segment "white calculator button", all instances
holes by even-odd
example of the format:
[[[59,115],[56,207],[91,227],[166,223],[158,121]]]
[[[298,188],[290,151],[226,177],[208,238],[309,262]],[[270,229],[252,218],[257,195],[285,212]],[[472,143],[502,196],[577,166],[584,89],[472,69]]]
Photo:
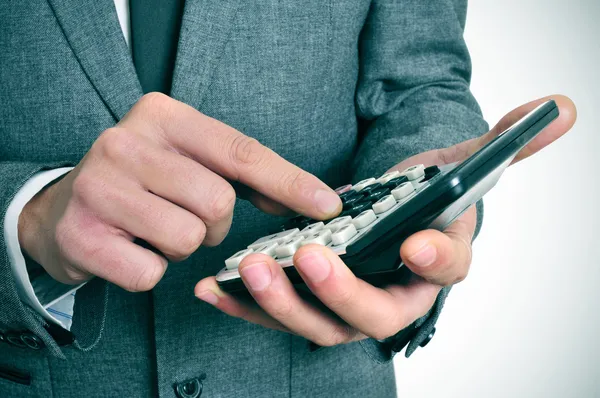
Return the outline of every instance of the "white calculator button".
[[[403,199],[412,193],[415,189],[412,183],[410,182],[406,182],[401,184],[391,191],[391,193],[395,199],[399,201]]]
[[[281,232],[267,236],[261,238],[256,241],[247,247],[255,250],[261,247],[267,243],[275,242],[279,244],[288,239],[294,236],[299,233],[299,229],[297,228],[292,229]]]
[[[300,246],[300,244],[303,240],[303,236],[296,236],[282,243],[275,249],[275,253],[277,257],[282,258],[287,257],[295,255],[294,254]]]
[[[424,176],[425,172],[425,168],[424,165],[420,164],[418,165],[412,166],[406,169],[402,174],[406,176],[409,180],[416,180]]]
[[[352,224],[348,224],[340,229],[332,235],[332,241],[333,245],[339,245],[343,244],[347,242],[357,234],[357,228]]]
[[[353,217],[349,216],[344,216],[334,219],[327,224],[326,223],[325,228],[329,229],[332,233],[334,233],[343,227],[351,223]]]
[[[394,171],[387,173],[377,179],[377,182],[382,184],[382,185],[395,178],[399,177],[402,174],[398,171]]]
[[[332,238],[332,232],[328,229],[324,229],[317,232],[307,237],[302,241],[301,246],[309,244],[319,244],[325,246],[331,242]]]
[[[369,209],[364,211],[354,218],[352,222],[356,229],[360,229],[364,228],[374,222],[377,218],[373,210]]]
[[[376,183],[377,182],[375,178],[369,178],[364,180],[363,180],[355,184],[354,185],[352,189],[356,191],[359,191],[368,186]]]
[[[396,203],[396,202],[395,198],[391,195],[387,195],[378,200],[377,202],[372,205],[372,208],[375,214],[378,214],[383,213],[391,209]]]
[[[279,246],[277,242],[269,242],[271,243],[267,243],[260,247],[255,250],[256,253],[260,253],[265,254],[270,256],[274,256],[275,252],[275,249]]]
[[[305,236],[308,234],[319,231],[324,228],[324,223],[322,222],[318,222],[309,225],[300,231],[301,234]]]
[[[225,265],[227,270],[235,269],[238,267],[243,258],[250,254],[254,252],[253,249],[244,249],[239,251],[233,255],[229,258],[225,260]]]

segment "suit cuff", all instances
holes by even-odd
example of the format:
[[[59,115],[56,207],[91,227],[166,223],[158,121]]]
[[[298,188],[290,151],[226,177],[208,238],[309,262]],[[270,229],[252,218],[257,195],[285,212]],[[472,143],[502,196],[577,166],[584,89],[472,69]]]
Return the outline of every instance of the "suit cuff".
[[[452,287],[453,286],[447,286],[440,291],[433,306],[427,314],[394,336],[382,341],[371,339],[362,340],[360,343],[366,352],[375,362],[382,363],[390,361],[394,356],[398,352],[405,348],[405,355],[408,359],[419,347],[425,347],[431,340],[435,334],[436,330],[435,326],[440,316],[447,297]],[[483,200],[479,200],[476,204],[477,218],[476,226],[472,241],[474,241],[479,234],[483,221],[484,209]]]
[[[4,233],[9,261],[20,300],[32,307],[43,319],[69,330],[71,325],[70,315],[72,311],[75,291],[83,285],[76,286],[66,285],[52,279],[47,273],[42,272],[31,279],[27,269],[27,264],[18,239],[18,222],[20,214],[27,203],[39,192],[49,184],[70,171],[73,167],[65,167],[37,173],[27,181],[17,193],[8,206],[4,222]]]

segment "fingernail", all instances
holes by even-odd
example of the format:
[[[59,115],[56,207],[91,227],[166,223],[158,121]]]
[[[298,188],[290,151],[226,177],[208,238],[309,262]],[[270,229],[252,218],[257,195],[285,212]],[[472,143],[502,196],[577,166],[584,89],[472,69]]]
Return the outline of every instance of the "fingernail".
[[[265,289],[270,285],[271,281],[271,273],[269,268],[267,264],[263,262],[249,265],[240,269],[240,272],[244,281],[248,284],[251,290],[259,292]]]
[[[318,189],[315,194],[314,199],[316,202],[316,206],[318,210],[324,214],[332,214],[337,212],[341,205],[341,201],[338,195],[331,191],[322,189]]]
[[[305,254],[297,259],[295,264],[303,275],[307,277],[310,281],[318,283],[326,279],[330,273],[331,265],[328,259],[322,254],[316,251]]]
[[[436,259],[437,253],[436,248],[430,244],[426,244],[418,251],[413,255],[409,257],[409,261],[413,264],[420,267],[426,267],[434,263]]]
[[[219,300],[217,295],[211,291],[210,290],[206,290],[201,292],[196,297],[214,306],[215,305],[217,304]]]

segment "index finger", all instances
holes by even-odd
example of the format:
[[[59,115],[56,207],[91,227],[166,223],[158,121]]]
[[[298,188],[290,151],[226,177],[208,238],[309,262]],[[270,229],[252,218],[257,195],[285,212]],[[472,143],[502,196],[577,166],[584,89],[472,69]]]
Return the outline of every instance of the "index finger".
[[[524,148],[519,152],[511,164],[516,163],[534,154],[559,138],[569,131],[576,121],[577,115],[577,110],[572,100],[566,96],[558,95],[553,95],[536,100],[520,106],[507,114],[487,133],[471,142],[470,153],[473,153],[493,139],[543,103],[551,99],[555,101],[559,110],[559,116],[542,133],[538,135]]]
[[[341,211],[342,205],[338,195],[329,187],[313,175],[292,164],[256,140],[217,120],[207,116],[187,105],[163,95],[153,94],[147,102],[151,104],[141,104],[149,109],[150,119],[160,131],[166,145],[171,146],[180,153],[197,161],[214,172],[228,179],[242,183],[270,198],[297,212],[313,218],[322,219],[332,218]]]

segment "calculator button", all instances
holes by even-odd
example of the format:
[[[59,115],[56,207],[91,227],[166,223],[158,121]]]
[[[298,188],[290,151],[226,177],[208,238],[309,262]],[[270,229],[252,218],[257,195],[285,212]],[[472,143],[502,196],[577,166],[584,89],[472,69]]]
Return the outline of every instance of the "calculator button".
[[[435,166],[430,166],[424,169],[424,179],[421,181],[427,181],[434,177],[440,173],[440,170],[438,166],[434,165]]]
[[[345,192],[341,194],[339,194],[339,196],[342,201],[350,197],[352,197],[360,195],[358,192],[352,189],[350,190]]]
[[[260,238],[252,244],[247,247],[255,250],[267,243],[275,242],[280,243],[294,236],[299,233],[298,227],[293,229],[287,230],[279,233]]]
[[[412,183],[408,182],[402,184],[393,190],[392,189],[391,193],[395,199],[399,201],[405,198],[411,194],[415,189]]]
[[[396,204],[396,200],[395,199],[392,195],[383,196],[380,200],[373,204],[372,208],[375,214],[378,214],[383,213],[389,210]]]
[[[339,217],[335,219],[334,219],[324,226],[328,229],[333,233],[337,232],[338,230],[351,223],[353,217],[349,216],[342,216],[344,217]]]
[[[277,242],[269,242],[271,243],[267,243],[264,245],[255,250],[255,253],[260,253],[265,254],[270,256],[274,256],[275,254],[275,249],[279,246]]]
[[[356,195],[342,200],[343,206],[344,209],[348,209],[353,207],[355,204],[364,200],[364,197],[361,195]]]
[[[373,210],[369,209],[364,211],[354,218],[352,222],[356,229],[361,229],[366,227],[371,224],[376,220],[376,216]]]
[[[360,191],[364,188],[368,186],[376,183],[376,179],[374,178],[367,178],[369,179],[365,179],[355,184],[354,185],[352,189],[355,191],[359,192]]]
[[[310,225],[309,225],[300,231],[301,234],[305,236],[314,232],[316,232],[324,228],[324,223],[322,222],[318,222]]]
[[[368,186],[362,189],[359,193],[360,194],[364,196],[366,196],[370,195],[373,191],[378,190],[383,187],[382,186],[380,183],[375,183],[373,184]]]
[[[303,228],[311,223],[312,221],[311,219],[307,217],[302,215],[299,215],[292,218],[285,223],[282,227],[282,231],[290,230],[296,228],[302,229]]]
[[[403,173],[401,174],[406,176],[409,180],[416,180],[424,176],[425,172],[424,173],[425,167],[421,164],[419,165],[412,166],[406,169]]]
[[[357,234],[357,228],[352,224],[348,224],[332,234],[332,242],[335,246],[343,244],[347,242]]]
[[[385,188],[381,188],[370,193],[371,194],[365,198],[370,201],[372,203],[374,203],[378,201],[383,197],[390,194],[390,190]]]
[[[347,184],[347,185],[342,186],[335,189],[334,191],[339,195],[340,195],[353,189],[351,184]]]
[[[381,184],[384,184],[395,178],[400,177],[401,175],[399,171],[394,171],[387,173],[377,179],[377,182]]]
[[[407,177],[400,175],[402,176],[393,179],[384,184],[383,187],[389,189],[393,189],[399,185],[401,184],[409,181]]]
[[[317,232],[305,238],[300,244],[302,246],[309,244],[319,244],[325,246],[331,242],[332,238],[332,232],[328,229],[324,229]]]
[[[225,260],[225,265],[227,270],[235,269],[239,266],[240,262],[248,255],[254,252],[254,250],[252,249],[244,249],[239,251],[233,255],[229,258]]]
[[[339,215],[342,216],[348,216],[355,217],[364,211],[370,209],[372,205],[373,204],[369,201],[365,200],[356,204],[351,208],[344,211]]]
[[[300,246],[300,245],[303,240],[303,236],[296,236],[287,240],[279,245],[275,250],[275,254],[280,258],[288,257],[293,256]]]

